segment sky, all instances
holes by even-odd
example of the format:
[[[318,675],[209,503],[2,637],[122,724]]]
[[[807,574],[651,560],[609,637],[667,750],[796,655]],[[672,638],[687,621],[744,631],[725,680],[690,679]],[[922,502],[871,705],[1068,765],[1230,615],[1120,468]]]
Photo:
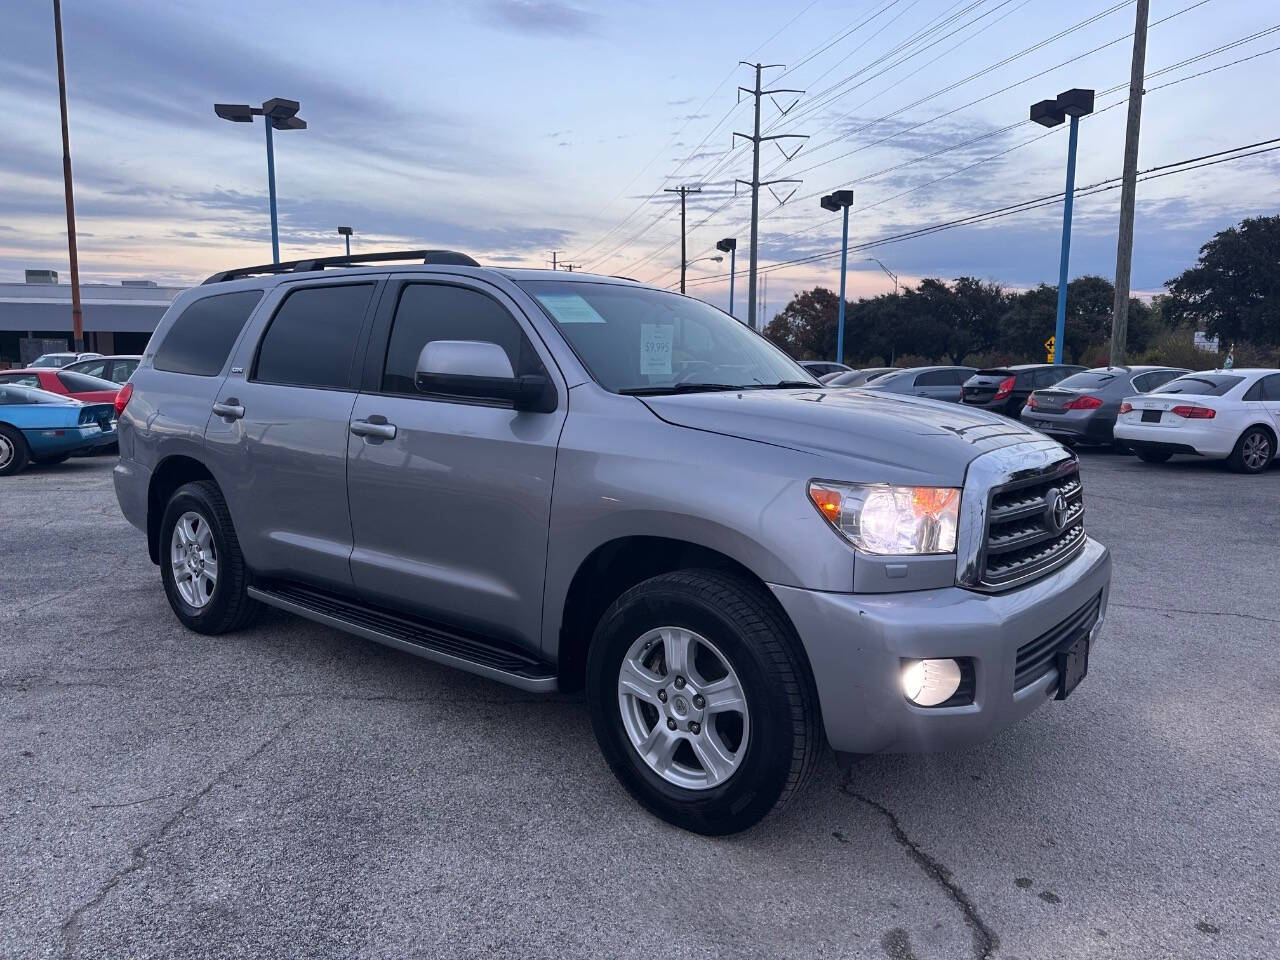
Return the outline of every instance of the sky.
[[[797,178],[761,191],[760,265],[839,250],[841,220],[818,205],[822,193],[852,188],[851,247],[1063,191],[1067,126],[1048,130],[1028,121],[1029,104],[1076,86],[1098,90],[1095,113],[1080,122],[1077,186],[1107,185],[1121,173],[1134,3],[1111,0],[788,0],[720,2],[521,0],[337,2],[63,0],[63,21],[81,272],[84,281],[192,283],[220,269],[271,260],[262,122],[235,125],[214,117],[212,103],[297,99],[309,129],[275,133],[282,260],[342,252],[338,224],[354,226],[353,251],[448,247],[495,265],[546,266],[550,259],[668,286],[679,282],[680,222],[675,186],[699,187],[688,203],[688,292],[723,306],[728,297],[727,263],[706,262],[721,237],[738,238],[737,314],[744,315],[749,218],[750,145],[730,135],[751,130],[753,70],[738,60],[786,65],[763,71],[765,86],[801,89],[761,99],[764,133],[809,135],[762,144],[761,179]],[[1280,7],[1272,0],[1152,0],[1139,169],[1148,170],[1280,136],[1273,97],[1280,44]],[[68,269],[51,1],[11,0],[0,43],[0,279],[20,279],[24,268]],[[1194,261],[1201,243],[1245,216],[1276,214],[1280,196],[1280,151],[1151,179],[1138,187],[1132,288],[1149,295]],[[1019,289],[1057,280],[1062,211],[1060,200],[1030,211],[850,252],[849,296],[872,295],[894,289],[873,255],[904,282],[971,275]],[[1114,276],[1119,189],[1076,199],[1070,273]],[[838,257],[768,272],[767,315],[814,283],[838,287]]]

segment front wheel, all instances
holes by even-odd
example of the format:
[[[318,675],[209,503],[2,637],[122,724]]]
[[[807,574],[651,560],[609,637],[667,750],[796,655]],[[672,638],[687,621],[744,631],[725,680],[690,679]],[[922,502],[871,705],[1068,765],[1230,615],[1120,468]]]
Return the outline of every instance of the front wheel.
[[[28,464],[30,457],[29,448],[21,432],[7,425],[0,424],[0,476],[8,476],[21,472]]]
[[[798,793],[813,771],[821,743],[820,718],[812,679],[797,637],[771,596],[747,580],[710,569],[659,575],[628,590],[607,611],[596,630],[587,660],[587,692],[595,735],[615,775],[639,802],[663,820],[697,833],[719,836],[747,829]]]
[[[1229,459],[1229,466],[1236,472],[1252,474],[1260,473],[1268,467],[1275,454],[1275,445],[1271,434],[1263,428],[1254,426],[1245,431],[1238,441]]]

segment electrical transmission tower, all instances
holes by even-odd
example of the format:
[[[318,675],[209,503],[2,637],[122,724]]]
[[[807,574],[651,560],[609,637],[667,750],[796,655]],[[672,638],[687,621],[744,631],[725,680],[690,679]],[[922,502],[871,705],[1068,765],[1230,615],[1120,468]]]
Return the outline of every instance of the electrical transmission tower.
[[[663,192],[676,193],[680,196],[681,243],[680,258],[680,292],[685,294],[685,285],[687,264],[686,235],[686,198],[689,193],[700,193],[701,189],[682,185],[677,188],[667,188]]]
[[[747,315],[754,328],[759,326],[756,316],[759,190],[762,185],[768,188],[780,205],[790,199],[798,188],[794,187],[785,197],[779,197],[772,185],[783,183],[799,184],[800,180],[788,178],[760,181],[760,147],[763,142],[787,139],[808,139],[806,134],[778,134],[762,137],[760,127],[761,97],[783,93],[804,94],[803,90],[784,88],[762,90],[762,70],[785,66],[781,64],[766,65],[741,61],[739,63],[755,70],[755,83],[753,88],[738,87],[740,101],[743,93],[754,97],[754,125],[752,135],[733,132],[733,144],[740,137],[753,143],[752,179],[748,181],[739,178],[735,182],[751,187],[751,218]],[[799,101],[798,97],[789,107],[783,109],[774,98],[775,106],[784,117]],[[788,162],[798,153],[800,145],[788,155],[779,143],[778,148]]]

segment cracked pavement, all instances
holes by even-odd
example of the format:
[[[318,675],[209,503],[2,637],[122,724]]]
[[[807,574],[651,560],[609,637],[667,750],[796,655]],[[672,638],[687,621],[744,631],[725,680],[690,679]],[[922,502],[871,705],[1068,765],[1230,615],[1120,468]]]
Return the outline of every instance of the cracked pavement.
[[[272,611],[244,633],[212,639],[185,632],[170,614],[142,538],[117,514],[107,458],[82,459],[4,479],[0,499],[0,955],[6,958],[443,957],[853,957],[936,960],[972,958],[1269,958],[1280,954],[1280,695],[1269,667],[1280,639],[1280,469],[1249,479],[1195,461],[1150,467],[1130,458],[1083,453],[1090,531],[1113,549],[1116,575],[1108,624],[1080,690],[981,747],[955,754],[862,758],[843,772],[829,755],[807,795],[751,832],[719,841],[684,834],[643,813],[614,781],[598,754],[578,697],[536,698]]]

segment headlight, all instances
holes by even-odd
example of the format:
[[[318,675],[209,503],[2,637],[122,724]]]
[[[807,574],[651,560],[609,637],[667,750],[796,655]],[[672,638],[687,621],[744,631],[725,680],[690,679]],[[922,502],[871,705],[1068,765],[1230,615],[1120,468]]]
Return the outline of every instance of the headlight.
[[[946,554],[955,552],[957,524],[961,490],[955,488],[894,486],[882,484],[853,484],[814,480],[808,486],[809,497],[821,515],[843,536],[857,548],[867,553],[882,555]]]

